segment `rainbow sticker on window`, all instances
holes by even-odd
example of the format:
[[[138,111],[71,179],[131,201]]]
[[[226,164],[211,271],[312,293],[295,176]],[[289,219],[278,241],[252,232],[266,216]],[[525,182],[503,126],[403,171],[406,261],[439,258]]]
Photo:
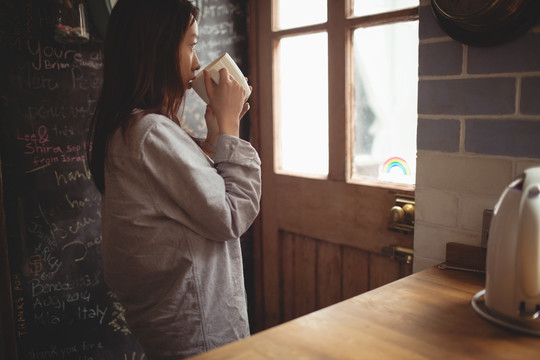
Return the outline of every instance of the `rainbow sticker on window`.
[[[385,161],[382,167],[382,174],[388,174],[393,173],[407,176],[412,174],[409,166],[403,158],[399,157],[392,157]]]

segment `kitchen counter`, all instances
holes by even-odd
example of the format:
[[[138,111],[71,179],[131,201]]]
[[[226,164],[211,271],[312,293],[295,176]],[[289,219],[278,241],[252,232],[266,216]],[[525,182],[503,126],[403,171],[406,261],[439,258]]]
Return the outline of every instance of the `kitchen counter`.
[[[256,334],[247,339],[235,342],[193,358],[199,360],[230,359],[255,360],[260,359],[454,359],[540,359],[540,337],[520,334],[494,325],[480,317],[471,307],[471,298],[484,287],[485,278],[483,274],[452,270],[441,270],[434,267],[291,321]]]

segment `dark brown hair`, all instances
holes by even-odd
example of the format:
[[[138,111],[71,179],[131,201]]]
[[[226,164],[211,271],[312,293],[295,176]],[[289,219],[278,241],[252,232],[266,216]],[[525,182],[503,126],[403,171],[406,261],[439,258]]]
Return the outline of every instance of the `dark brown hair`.
[[[189,26],[198,18],[199,10],[188,0],[119,0],[112,11],[108,25],[104,48],[103,86],[92,121],[90,133],[92,148],[89,154],[91,171],[95,185],[102,194],[105,190],[104,170],[108,144],[115,131],[120,128],[125,132],[133,118],[139,118],[149,113],[159,113],[179,122],[178,115],[185,91],[180,72],[180,44]],[[142,110],[134,116],[134,109]]]

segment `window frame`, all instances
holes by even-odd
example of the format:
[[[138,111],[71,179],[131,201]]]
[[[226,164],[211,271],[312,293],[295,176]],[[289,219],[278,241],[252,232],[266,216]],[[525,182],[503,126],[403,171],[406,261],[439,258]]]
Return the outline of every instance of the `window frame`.
[[[275,0],[271,0],[270,27],[268,37],[272,43],[272,49],[270,63],[273,68],[272,91],[273,126],[274,140],[273,148],[274,156],[273,169],[275,173],[284,173],[280,169],[280,121],[279,117],[280,109],[279,69],[276,63],[280,40],[286,37],[310,34],[325,31],[328,35],[328,74],[332,74],[328,79],[328,134],[329,154],[328,175],[323,178],[330,180],[380,186],[382,182],[376,179],[362,178],[353,178],[352,174],[353,160],[353,150],[352,145],[354,130],[354,126],[352,117],[354,104],[352,58],[352,37],[355,29],[418,20],[419,6],[370,15],[358,16],[353,15],[353,0],[327,0],[327,21],[323,23],[284,29],[279,29],[277,25],[278,11]],[[304,175],[307,177],[318,178],[318,175]],[[405,185],[406,188],[414,189],[414,185]],[[287,175],[297,176],[305,176],[292,173]],[[388,187],[387,183],[383,184]]]

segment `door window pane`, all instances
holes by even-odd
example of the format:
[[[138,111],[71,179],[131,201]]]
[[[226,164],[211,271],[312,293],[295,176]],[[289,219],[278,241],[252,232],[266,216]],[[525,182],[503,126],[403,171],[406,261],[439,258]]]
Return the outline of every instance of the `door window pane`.
[[[283,38],[280,42],[278,65],[279,69],[278,99],[280,106],[278,110],[277,127],[277,135],[280,142],[277,146],[280,162],[278,169],[291,173],[321,175],[328,175],[328,75],[327,32]]]
[[[353,7],[354,5],[354,16],[360,16],[371,15],[380,13],[384,12],[398,10],[413,7],[419,5],[419,0],[354,0]]]
[[[278,19],[276,19],[276,25],[278,29],[285,29],[327,22],[327,0],[274,0],[274,4],[277,8]]]
[[[356,29],[353,34],[354,91],[355,95],[353,111],[355,129],[353,147],[353,177],[364,176],[400,183],[413,184],[415,179],[416,161],[416,144],[418,61],[418,21],[413,21],[388,25]]]

